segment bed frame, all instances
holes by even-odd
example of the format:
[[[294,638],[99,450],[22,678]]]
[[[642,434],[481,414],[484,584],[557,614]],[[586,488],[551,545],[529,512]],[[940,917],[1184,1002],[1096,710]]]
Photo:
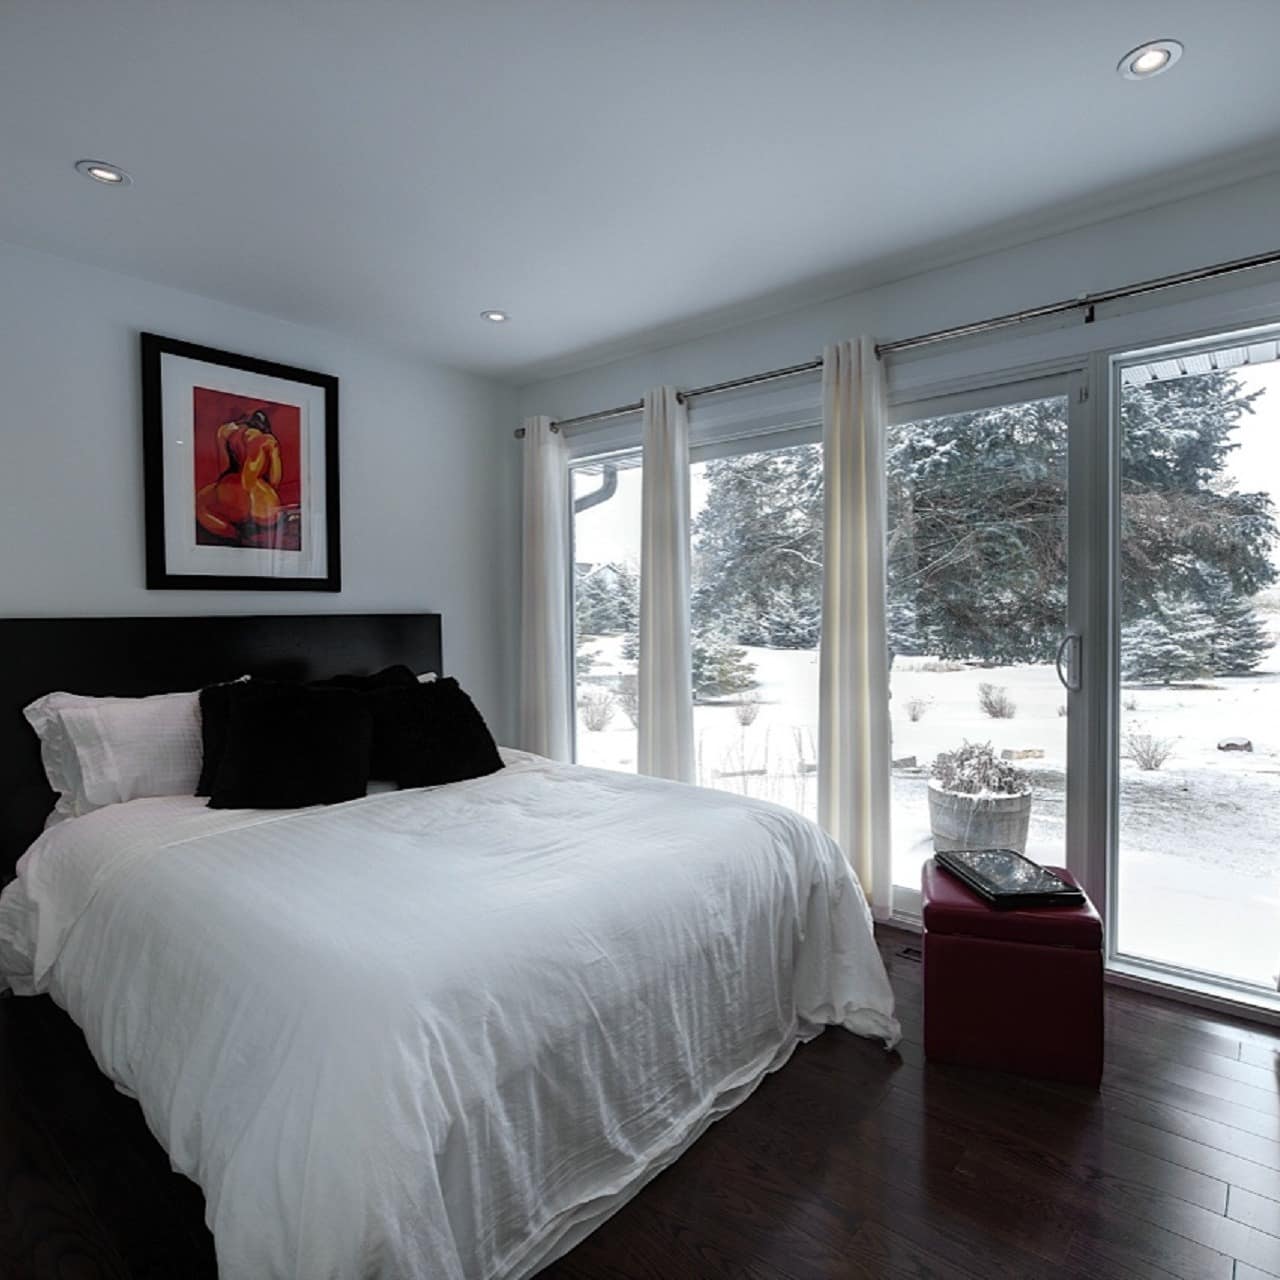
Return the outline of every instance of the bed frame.
[[[195,688],[248,673],[282,679],[315,679],[345,672],[369,672],[400,662],[418,671],[441,671],[441,622],[438,613],[165,617],[21,618],[0,621],[0,885],[10,880],[17,860],[41,830],[55,798],[45,779],[36,736],[20,711],[40,695],[56,690],[86,694],[135,696]]]

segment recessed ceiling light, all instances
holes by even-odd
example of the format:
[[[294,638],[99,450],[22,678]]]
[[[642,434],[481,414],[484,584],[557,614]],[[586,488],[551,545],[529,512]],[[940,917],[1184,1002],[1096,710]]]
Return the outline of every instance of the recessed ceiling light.
[[[104,185],[121,186],[131,185],[132,179],[127,172],[115,166],[96,160],[85,159],[77,162],[75,168],[81,174]]]
[[[1183,46],[1178,40],[1162,39],[1145,43],[1127,53],[1117,65],[1117,70],[1122,77],[1132,80],[1148,79],[1169,69],[1182,56]]]
[[[507,322],[510,318],[509,313],[501,310],[491,309],[481,311],[481,318],[486,321],[493,323],[502,323]]]

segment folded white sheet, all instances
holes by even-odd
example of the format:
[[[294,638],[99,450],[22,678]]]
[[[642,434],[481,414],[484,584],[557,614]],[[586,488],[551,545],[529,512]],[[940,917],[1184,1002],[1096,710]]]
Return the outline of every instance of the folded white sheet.
[[[893,1043],[899,1034],[865,904],[841,854],[814,825],[778,807],[709,791],[507,753],[510,767],[485,779],[295,812],[212,811],[193,798],[139,799],[58,824],[32,846],[0,900],[0,970],[17,992],[47,991],[79,1023],[102,1070],[136,1097],[175,1166],[202,1185],[224,1280],[527,1277],[582,1238],[826,1023]]]

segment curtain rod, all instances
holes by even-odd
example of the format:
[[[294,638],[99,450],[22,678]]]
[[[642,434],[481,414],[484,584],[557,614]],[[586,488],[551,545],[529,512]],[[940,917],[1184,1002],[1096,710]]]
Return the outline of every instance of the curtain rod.
[[[1094,321],[1094,309],[1098,305],[1273,265],[1280,264],[1280,250],[1165,276],[1008,313],[980,321],[949,327],[902,339],[878,344],[875,349],[877,357],[998,330],[1037,319],[1084,309],[1086,324]],[[820,357],[794,365],[692,389],[679,395],[682,401],[754,385],[818,370],[823,363]],[[642,411],[643,401],[638,401],[603,411],[560,420],[550,425],[553,431],[590,422],[601,421]],[[526,436],[522,426],[513,433],[517,439]]]

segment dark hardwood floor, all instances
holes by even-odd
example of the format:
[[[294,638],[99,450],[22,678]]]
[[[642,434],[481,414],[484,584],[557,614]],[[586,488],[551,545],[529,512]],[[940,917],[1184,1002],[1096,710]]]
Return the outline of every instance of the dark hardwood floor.
[[[789,1064],[576,1250],[543,1273],[545,1280],[662,1280],[970,1277],[979,1280],[1250,1280],[1280,1276],[1280,1034],[1116,989],[1108,994],[1108,1067],[1102,1093],[923,1063],[917,939],[888,930],[881,935],[906,1034],[898,1054],[834,1030],[798,1051]],[[4,1280],[196,1280],[216,1274],[199,1191],[170,1169],[133,1103],[116,1092],[97,1071],[78,1031],[48,1000],[0,999],[0,1277]]]

